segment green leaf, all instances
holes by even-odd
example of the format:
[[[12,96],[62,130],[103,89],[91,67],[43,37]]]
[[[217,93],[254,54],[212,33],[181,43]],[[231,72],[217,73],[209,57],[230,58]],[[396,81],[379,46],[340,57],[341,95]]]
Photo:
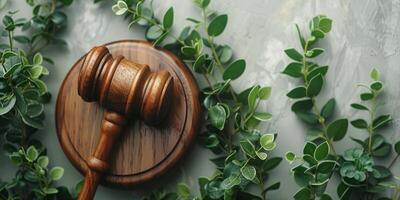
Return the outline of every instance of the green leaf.
[[[374,130],[380,128],[382,128],[389,124],[392,120],[391,116],[389,115],[382,115],[374,119],[373,124],[373,126],[372,124]]]
[[[209,6],[210,0],[199,0],[198,3],[198,5],[202,8],[207,8],[208,4]],[[195,2],[197,2],[196,0]]]
[[[295,113],[297,117],[298,117],[303,121],[308,124],[313,125],[318,123],[318,116],[315,114],[311,112],[307,111],[299,111]]]
[[[367,101],[373,99],[374,95],[370,93],[364,93],[360,94],[360,99],[363,101]]]
[[[64,169],[60,167],[55,167],[51,169],[49,173],[50,178],[55,181],[61,179],[64,173]]]
[[[47,92],[47,86],[42,80],[38,79],[34,79],[32,80],[31,80],[38,89],[38,90],[42,96],[43,95]]]
[[[58,192],[59,191],[55,188],[43,188],[43,192],[46,194],[57,194]]]
[[[370,73],[370,77],[375,81],[378,81],[380,78],[380,73],[377,69],[373,68],[375,69],[372,69]]]
[[[331,31],[332,24],[332,20],[328,18],[325,17],[321,19],[319,23],[319,29],[323,31],[325,33],[327,33]]]
[[[240,184],[241,183],[241,179],[239,174],[233,174],[231,175],[227,178],[223,180],[221,184],[221,188],[225,189],[225,190],[233,188],[235,186]]]
[[[252,181],[255,177],[256,175],[256,171],[255,167],[247,164],[248,165],[243,166],[240,170],[243,177],[244,177],[248,180]]]
[[[295,160],[296,156],[294,153],[289,151],[290,152],[286,152],[285,157],[286,160],[290,162],[293,162]]]
[[[0,107],[0,115],[2,115],[6,114],[13,109],[16,103],[16,96],[13,95],[9,101],[8,100],[8,104],[3,107]]]
[[[210,109],[209,107],[208,114],[209,118],[213,126],[219,129],[219,130],[223,130],[224,128],[227,115],[225,110],[223,106],[219,104],[218,104],[214,106],[213,105]]]
[[[52,16],[51,18],[52,22],[53,22],[58,25],[64,25],[62,24],[66,23],[67,17],[64,13],[60,12],[55,12]]]
[[[272,114],[265,112],[255,112],[253,116],[256,119],[262,121],[267,121],[271,119],[272,118]]]
[[[280,182],[276,182],[278,183],[275,183],[271,185],[265,189],[264,189],[262,193],[263,195],[267,192],[269,191],[278,190],[280,187]]]
[[[261,160],[266,160],[268,156],[267,153],[263,152],[256,152],[257,157]]]
[[[303,76],[302,71],[302,63],[293,62],[286,66],[286,67],[283,71],[282,73],[296,78],[301,77]]]
[[[293,197],[296,200],[308,200],[312,199],[311,196],[311,191],[307,188],[302,188],[298,191],[297,191]]]
[[[320,200],[333,200],[332,197],[331,197],[327,194],[323,194],[320,198]]]
[[[114,5],[112,7],[113,12],[117,15],[121,15],[125,14],[128,10],[128,8],[127,4],[123,1],[119,1]]]
[[[373,167],[374,171],[373,172],[373,176],[378,179],[384,179],[392,176],[392,174],[390,170],[387,167],[383,166],[377,165]]]
[[[195,56],[196,52],[196,49],[191,46],[185,46],[181,48],[181,50],[182,54],[183,54],[188,57],[190,57],[190,58]]]
[[[317,67],[311,70],[307,75],[307,79],[310,80],[314,77],[321,74],[323,76],[325,76],[328,70],[328,66],[320,66],[322,67]]]
[[[36,65],[34,66],[30,69],[31,77],[35,79],[38,79],[42,73],[44,68],[42,66]]]
[[[364,110],[369,110],[367,107],[361,104],[356,103],[352,103],[354,104],[351,104],[351,107],[355,108],[353,109]]]
[[[37,160],[37,162],[39,165],[40,166],[43,168],[46,168],[48,166],[49,162],[49,158],[46,156],[40,156]]]
[[[323,53],[324,51],[324,49],[320,48],[314,48],[306,52],[306,56],[309,58],[313,58]]]
[[[43,104],[33,103],[35,104],[30,104],[27,106],[27,110],[26,115],[32,118],[37,117],[41,114],[43,113],[44,109],[44,108]]]
[[[288,97],[294,99],[296,99],[306,97],[306,88],[303,86],[299,86],[301,87],[297,87],[293,89],[288,93],[287,94]]]
[[[374,82],[370,85],[370,87],[371,89],[377,91],[381,90],[383,87],[383,86],[382,82],[378,81]]]
[[[232,48],[226,45],[224,46],[223,46],[219,52],[219,58],[221,62],[222,63],[224,64],[229,62],[231,59],[233,55],[233,52]]]
[[[321,116],[325,118],[325,119],[329,118],[333,114],[335,106],[336,103],[334,98],[332,98],[328,100],[326,104],[322,107],[321,112]]]
[[[327,134],[330,139],[333,139],[333,141],[338,141],[342,139],[346,134],[348,127],[348,120],[346,119],[339,119],[335,121],[328,125],[327,130]]]
[[[178,183],[177,188],[177,192],[180,198],[181,197],[183,199],[188,199],[190,196],[190,190],[188,186],[186,184],[182,183]]]
[[[303,149],[303,154],[307,155],[314,156],[314,152],[315,152],[317,146],[314,143],[310,142],[306,142],[306,143]]]
[[[310,166],[313,166],[319,163],[313,158],[315,157],[305,154],[307,155],[303,155],[302,158],[303,160],[307,162]]]
[[[165,14],[163,20],[163,25],[164,29],[168,29],[172,27],[174,18],[174,12],[173,7],[170,7]]]
[[[324,160],[320,162],[319,162],[317,166],[317,169],[318,173],[328,174],[334,172],[334,169],[336,165],[336,162],[334,161],[328,160]]]
[[[316,38],[323,38],[325,36],[324,32],[319,29],[315,29],[317,30],[313,30],[311,33],[311,35],[315,37]]]
[[[73,0],[61,0],[62,3],[66,6],[68,6],[72,4]]]
[[[267,150],[272,150],[276,145],[274,139],[275,141],[275,137],[274,134],[263,134],[260,138],[260,144],[263,149],[269,151]]]
[[[239,101],[243,104],[248,105],[248,98],[250,93],[254,87],[255,86],[251,87],[250,87],[246,89],[239,93],[238,97]]]
[[[13,39],[18,42],[22,44],[29,44],[30,42],[30,38],[26,36],[21,35],[19,36],[13,36]]]
[[[206,62],[206,55],[204,54],[198,57],[193,65],[193,70],[197,73],[204,74],[208,71],[207,70],[204,66]]]
[[[367,129],[368,127],[368,123],[363,119],[357,119],[352,121],[351,120],[351,124],[356,128],[363,129]]]
[[[373,135],[371,139],[372,139],[372,150],[374,150],[378,148],[385,142],[385,138],[382,136],[378,134],[374,134],[376,135]],[[368,143],[367,140],[366,143]]]
[[[351,193],[350,186],[346,185],[343,181],[338,185],[337,192],[338,195],[340,200],[349,200],[350,198]]]
[[[310,80],[310,82],[307,88],[307,96],[311,97],[316,96],[318,95],[322,88],[323,84],[323,79],[322,75],[318,75],[316,76]]]
[[[315,151],[314,154],[314,158],[318,161],[320,161],[324,159],[328,156],[329,152],[329,146],[328,142],[324,141],[326,142],[324,142],[317,146]]]
[[[218,36],[223,32],[226,27],[228,19],[228,16],[224,14],[225,15],[220,15],[216,17],[212,20],[208,26],[207,31],[208,35],[213,37]]]
[[[31,146],[27,149],[26,154],[26,159],[30,162],[32,162],[36,160],[39,154],[38,152],[34,146]]]
[[[223,74],[223,78],[224,80],[228,80],[229,79],[234,80],[238,78],[242,75],[245,70],[246,64],[245,60],[241,59],[239,59],[230,64],[226,70],[225,70]]]
[[[33,63],[34,65],[38,65],[42,64],[43,60],[43,58],[41,54],[40,53],[36,53],[33,58]]]
[[[265,171],[267,171],[271,170],[275,168],[281,163],[282,159],[281,157],[273,157],[269,159],[264,162],[263,163],[262,169]]]
[[[285,49],[284,51],[287,55],[287,56],[296,61],[302,62],[301,61],[303,60],[303,56],[295,49],[293,48],[289,48],[291,49]]]
[[[136,7],[136,12],[141,14],[142,17],[149,19],[153,19],[154,14],[152,9],[148,7],[143,5],[144,4],[137,5],[140,5]],[[137,21],[137,25],[138,24],[145,27],[150,25],[148,21],[144,19],[140,19]]]
[[[299,28],[297,24],[296,23],[296,28],[300,42],[303,49],[305,48],[306,41],[305,40],[301,33]]]
[[[9,157],[12,162],[16,165],[18,166],[22,164],[23,162],[23,161],[20,155],[16,152],[15,152],[11,154],[10,153]],[[0,189],[1,191],[1,186]]]
[[[291,110],[294,112],[304,111],[308,111],[308,110],[312,109],[313,105],[312,100],[310,99],[306,99],[304,100],[300,100],[296,102],[292,105]]]
[[[389,155],[392,149],[391,144],[387,143],[385,143],[378,148],[374,150],[373,149],[372,155],[376,157],[385,157]]]
[[[249,156],[252,158],[254,158],[256,156],[255,149],[254,145],[247,139],[245,140],[241,140],[240,142],[240,146],[243,152],[244,152]]]
[[[37,129],[43,129],[44,127],[43,122],[44,121],[39,118],[31,118],[24,114],[19,113],[21,114],[21,117],[24,123],[27,125]]]
[[[146,39],[151,40],[155,40],[159,38],[163,33],[163,32],[162,28],[158,25],[154,25],[150,27],[149,27],[146,32]]]
[[[400,154],[400,141],[399,141],[395,144],[394,148],[396,153],[399,154]]]
[[[263,87],[259,89],[258,97],[262,100],[266,100],[271,96],[272,88],[273,87],[271,87],[265,86],[267,87]]]
[[[247,100],[248,104],[249,110],[254,110],[255,108],[256,101],[259,93],[260,86],[254,86],[249,93]]]

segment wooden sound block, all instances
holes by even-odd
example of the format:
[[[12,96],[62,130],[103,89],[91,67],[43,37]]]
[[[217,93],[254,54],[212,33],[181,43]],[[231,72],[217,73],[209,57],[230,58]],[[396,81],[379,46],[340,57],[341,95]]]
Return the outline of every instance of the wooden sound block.
[[[192,143],[199,128],[201,116],[201,110],[197,85],[192,75],[185,65],[174,55],[166,50],[153,47],[149,42],[126,40],[110,43],[105,45],[113,56],[122,55],[127,59],[140,64],[147,64],[152,70],[167,69],[174,79],[174,96],[170,113],[162,124],[156,127],[150,126],[139,120],[130,119],[127,127],[120,139],[115,145],[114,151],[111,155],[111,169],[104,175],[102,184],[114,186],[130,187],[150,180],[163,174],[177,162]],[[74,64],[61,85],[56,106],[56,124],[59,141],[65,153],[74,166],[84,175],[88,169],[87,160],[93,153],[97,145],[100,134],[100,126],[104,110],[96,103],[85,102],[78,94],[77,87],[82,58]]]

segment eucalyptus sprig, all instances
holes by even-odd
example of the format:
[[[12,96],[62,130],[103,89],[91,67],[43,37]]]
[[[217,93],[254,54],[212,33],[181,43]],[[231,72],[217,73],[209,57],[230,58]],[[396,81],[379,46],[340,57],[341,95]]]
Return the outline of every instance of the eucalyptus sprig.
[[[35,139],[34,135],[38,129],[44,129],[44,105],[49,101],[50,97],[43,77],[49,75],[48,65],[52,63],[51,59],[43,57],[40,51],[48,45],[62,41],[55,36],[65,25],[66,16],[61,9],[72,2],[64,0],[60,1],[26,1],[29,5],[33,6],[33,16],[30,20],[15,17],[17,12],[9,12],[3,18],[3,29],[1,29],[0,48],[0,131],[1,137],[0,141],[6,154],[16,166],[16,173],[14,178],[9,181],[0,180],[0,199],[20,199],[24,200],[39,199],[74,199],[66,187],[62,186],[55,188],[54,182],[62,177],[64,170],[60,167],[48,168],[49,159],[46,155],[46,149],[39,140]]]
[[[255,129],[260,122],[268,121],[272,117],[270,113],[258,111],[258,107],[261,102],[267,100],[271,93],[271,87],[262,87],[258,85],[254,85],[243,91],[238,92],[231,86],[231,82],[239,78],[245,72],[246,64],[244,59],[233,59],[233,49],[225,44],[217,44],[216,40],[224,31],[227,25],[228,15],[215,13],[209,9],[210,0],[196,0],[195,4],[202,13],[202,19],[186,18],[194,25],[185,27],[178,36],[172,35],[172,30],[174,18],[174,11],[172,7],[167,10],[161,20],[157,19],[151,6],[144,1],[127,1],[117,1],[112,8],[116,15],[125,15],[130,21],[129,26],[138,25],[146,28],[145,38],[157,46],[162,46],[170,50],[180,57],[193,71],[203,77],[207,85],[202,90],[203,107],[207,110],[206,123],[201,137],[203,145],[218,156],[210,160],[216,165],[216,171],[211,178],[201,177],[199,180],[201,199],[266,199],[266,192],[278,189],[280,184],[276,183],[265,188],[265,179],[270,170],[276,167],[282,161],[280,157],[269,157],[268,153],[276,147],[276,132],[265,132]],[[162,199],[166,196],[178,196],[183,199],[189,199],[193,198],[187,186],[181,183],[178,187],[178,193],[153,193],[152,199]],[[257,184],[260,190],[259,196],[246,192],[248,186]],[[168,38],[174,42],[164,44]]]
[[[317,96],[323,88],[325,76],[328,70],[328,66],[320,66],[314,59],[325,51],[323,48],[315,47],[318,41],[324,38],[327,33],[331,31],[332,23],[331,19],[323,15],[318,15],[313,18],[309,24],[310,35],[305,39],[297,24],[296,27],[302,49],[302,53],[298,52],[295,48],[290,48],[285,50],[286,55],[294,61],[286,66],[282,73],[294,78],[298,78],[302,81],[301,85],[291,90],[287,95],[290,98],[295,100],[291,108],[298,118],[314,128],[310,131],[312,134],[303,149],[303,155],[296,155],[292,152],[286,152],[286,159],[290,162],[297,161],[301,163],[292,169],[296,182],[301,188],[294,196],[295,200],[316,199],[333,199],[325,191],[331,177],[338,166],[338,156],[334,146],[333,142],[341,140],[346,134],[348,127],[348,120],[344,118],[333,120],[330,119],[334,113],[335,103],[335,99],[331,98],[319,109],[317,102]]]
[[[369,85],[362,84],[358,85],[368,91],[360,94],[360,100],[363,102],[370,103],[369,107],[361,103],[352,103],[351,107],[357,110],[364,111],[368,114],[368,120],[360,118],[355,120],[351,121],[352,126],[359,129],[364,129],[368,134],[367,141],[362,141],[354,138],[352,139],[364,147],[367,153],[375,157],[385,157],[390,153],[391,149],[391,145],[385,141],[385,138],[379,134],[375,133],[380,129],[386,127],[393,120],[389,114],[384,114],[377,117],[377,108],[379,104],[377,100],[379,96],[383,91],[384,87],[382,82],[380,80],[380,74],[377,69],[373,69],[370,74],[371,78],[373,82]]]
[[[28,57],[32,56],[46,47],[51,44],[56,45],[65,45],[66,43],[63,39],[59,38],[57,34],[66,27],[67,17],[64,11],[65,7],[70,5],[74,0],[45,0],[41,1],[31,0],[26,0],[26,3],[32,7],[32,11],[33,15],[29,20],[25,20],[22,25],[21,30],[28,34],[19,34],[12,37],[17,42],[27,46],[26,48]],[[50,58],[45,58],[46,61],[53,63]]]
[[[316,97],[323,87],[324,77],[328,71],[328,66],[321,66],[310,60],[325,51],[321,48],[313,47],[319,39],[323,38],[331,29],[332,20],[321,14],[313,18],[310,24],[310,35],[308,39],[303,38],[298,26],[296,26],[303,52],[299,53],[295,48],[286,49],[285,53],[294,61],[284,69],[283,73],[302,80],[303,85],[295,88],[286,95],[290,98],[297,100],[292,106],[292,111],[303,121],[312,126],[318,126],[318,129],[313,129],[303,149],[302,155],[297,155],[292,152],[286,152],[286,158],[290,163],[295,162],[300,163],[292,169],[296,183],[302,188],[293,197],[297,200],[321,199],[325,200],[333,198],[325,192],[330,179],[334,175],[340,176],[341,180],[337,187],[337,194],[340,200],[351,199],[374,199],[385,194],[386,189],[392,190],[392,200],[396,199],[398,195],[398,188],[397,183],[387,180],[392,177],[391,168],[399,156],[400,148],[400,141],[394,145],[397,154],[388,167],[378,164],[375,159],[389,156],[393,146],[381,135],[376,132],[389,124],[392,120],[391,116],[387,114],[377,116],[377,109],[379,105],[378,98],[383,91],[383,84],[380,80],[380,72],[374,68],[370,74],[373,82],[369,85],[359,84],[368,91],[361,94],[360,99],[365,103],[352,103],[351,107],[368,113],[369,119],[356,119],[350,122],[356,128],[365,129],[369,136],[364,140],[351,138],[362,147],[353,147],[344,151],[343,155],[336,153],[333,142],[343,140],[348,128],[348,120],[344,118],[336,120],[328,124],[327,123],[334,110],[335,101],[332,97],[319,111]]]
[[[358,85],[367,91],[360,94],[360,99],[363,103],[352,103],[351,107],[357,110],[365,112],[369,118],[367,119],[360,118],[351,121],[352,126],[356,128],[365,130],[367,134],[366,139],[359,139],[353,138],[351,139],[362,147],[353,148],[346,150],[343,157],[345,161],[343,163],[340,168],[340,174],[342,177],[342,187],[347,189],[346,196],[362,196],[363,199],[373,199],[385,192],[386,189],[392,189],[387,187],[388,179],[392,177],[390,169],[398,156],[396,156],[388,167],[379,164],[374,160],[377,158],[384,158],[389,156],[393,147],[382,135],[378,133],[379,130],[389,125],[392,120],[391,116],[388,114],[384,114],[377,116],[379,103],[378,98],[384,89],[383,83],[380,79],[380,73],[377,69],[373,69],[369,74],[373,82],[368,85],[360,84]],[[396,149],[397,143],[395,149],[398,155],[398,153]]]

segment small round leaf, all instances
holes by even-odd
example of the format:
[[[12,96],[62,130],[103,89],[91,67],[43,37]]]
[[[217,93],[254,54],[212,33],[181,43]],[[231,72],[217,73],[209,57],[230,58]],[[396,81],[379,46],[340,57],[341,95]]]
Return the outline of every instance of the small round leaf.
[[[224,14],[225,15],[220,15],[216,17],[212,20],[208,26],[207,31],[208,35],[212,36],[213,37],[220,35],[224,30],[227,24],[228,18],[228,16]]]
[[[243,73],[245,69],[246,65],[246,64],[245,60],[241,59],[239,60],[237,60],[230,64],[226,70],[225,70],[223,74],[223,78],[224,80],[228,80],[229,79],[234,80],[240,77]]]

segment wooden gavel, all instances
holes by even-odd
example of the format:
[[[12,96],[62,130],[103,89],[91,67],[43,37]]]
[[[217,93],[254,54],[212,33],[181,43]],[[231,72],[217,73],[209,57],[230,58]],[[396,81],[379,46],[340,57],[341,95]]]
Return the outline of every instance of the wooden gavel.
[[[122,56],[113,57],[105,46],[100,46],[92,49],[83,59],[78,81],[78,93],[84,101],[93,102],[98,102],[100,106],[105,108],[104,116],[101,125],[101,135],[94,154],[88,159],[87,164],[89,168],[86,174],[83,186],[79,195],[78,200],[88,200],[93,199],[98,185],[101,179],[103,174],[109,170],[109,157],[114,145],[123,131],[124,127],[127,123],[127,119],[134,118],[138,118],[150,125],[156,125],[163,121],[168,114],[173,96],[173,89],[174,85],[172,76],[165,70],[151,72],[148,66],[129,61]]]

